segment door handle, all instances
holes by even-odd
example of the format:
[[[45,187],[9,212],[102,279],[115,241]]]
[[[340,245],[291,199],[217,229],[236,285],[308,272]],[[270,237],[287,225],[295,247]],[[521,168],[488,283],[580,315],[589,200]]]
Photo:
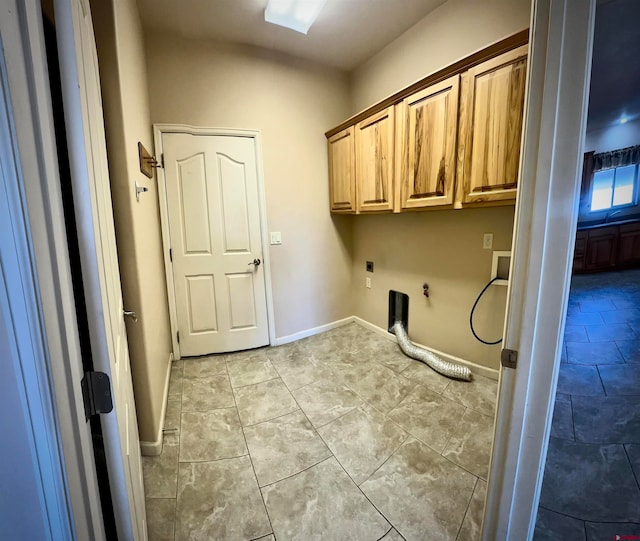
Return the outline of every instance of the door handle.
[[[248,265],[255,265],[257,267],[261,264],[261,260],[259,258],[255,258],[253,261],[248,263]]]
[[[133,320],[133,322],[137,322],[138,320],[136,312],[132,311],[123,310],[123,316],[129,318]]]

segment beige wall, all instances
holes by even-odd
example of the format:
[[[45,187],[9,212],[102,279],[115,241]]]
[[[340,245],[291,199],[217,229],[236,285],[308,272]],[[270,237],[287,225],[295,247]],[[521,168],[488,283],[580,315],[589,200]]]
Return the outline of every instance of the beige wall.
[[[430,13],[377,54],[355,70],[352,74],[352,114],[363,109],[420,79],[494,42],[529,27],[531,0],[449,0]]]
[[[151,32],[146,37],[147,68],[150,87],[151,119],[153,123],[179,123],[201,126],[260,130],[262,138],[268,229],[282,232],[282,245],[270,247],[276,337],[287,336],[352,315],[351,293],[351,222],[349,217],[331,217],[328,211],[328,169],[324,132],[348,116],[348,82],[345,74],[260,49],[186,39]]]
[[[482,249],[483,232],[494,232],[494,250],[510,250],[514,208],[510,206],[486,209],[435,211],[401,215],[359,216],[354,218],[353,294],[355,315],[382,327],[386,327],[388,289],[394,289],[410,294],[409,332],[412,340],[490,368],[498,368],[500,346],[487,346],[475,341],[469,329],[469,312],[476,297],[490,278],[491,251]],[[353,72],[351,78],[352,114],[441,68],[509,35],[529,26],[530,0],[449,0],[424,18],[371,59]],[[493,285],[483,298],[474,318],[479,336],[492,341],[502,334],[507,289]],[[366,259],[374,261],[373,287],[370,291],[364,287],[365,263]],[[428,301],[422,295],[422,282],[428,282],[432,295]]]
[[[114,0],[92,2],[100,64],[108,152],[117,240],[125,308],[137,312],[138,323],[126,320],[140,437],[142,441],[153,442],[160,435],[166,376],[170,367],[169,356],[171,351],[169,322],[162,252],[156,183],[139,172],[137,144],[140,140],[148,150],[153,151],[142,28],[135,1]],[[134,185],[136,180],[149,189],[136,203]]]

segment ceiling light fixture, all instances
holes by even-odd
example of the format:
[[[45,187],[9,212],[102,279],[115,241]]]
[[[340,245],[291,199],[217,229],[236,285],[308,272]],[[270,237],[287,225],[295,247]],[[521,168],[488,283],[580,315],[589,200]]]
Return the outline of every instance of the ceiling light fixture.
[[[620,118],[619,121],[620,124],[624,124],[628,122],[628,118],[627,116],[623,114]]]
[[[265,21],[274,24],[288,28],[301,33],[306,34],[326,2],[326,0],[269,0],[265,12]]]

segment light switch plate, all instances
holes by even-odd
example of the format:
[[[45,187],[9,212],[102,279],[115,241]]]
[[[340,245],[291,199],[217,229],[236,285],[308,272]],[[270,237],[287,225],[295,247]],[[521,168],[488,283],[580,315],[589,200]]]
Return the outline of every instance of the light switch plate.
[[[273,245],[278,245],[282,244],[281,232],[271,232],[270,235],[270,244]]]

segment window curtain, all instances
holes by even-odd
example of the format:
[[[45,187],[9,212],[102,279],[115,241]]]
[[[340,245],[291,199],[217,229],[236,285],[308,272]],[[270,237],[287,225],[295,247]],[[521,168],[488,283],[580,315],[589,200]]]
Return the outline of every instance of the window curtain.
[[[640,162],[640,145],[639,145],[608,152],[593,155],[594,165],[594,172],[602,170],[625,166]]]

